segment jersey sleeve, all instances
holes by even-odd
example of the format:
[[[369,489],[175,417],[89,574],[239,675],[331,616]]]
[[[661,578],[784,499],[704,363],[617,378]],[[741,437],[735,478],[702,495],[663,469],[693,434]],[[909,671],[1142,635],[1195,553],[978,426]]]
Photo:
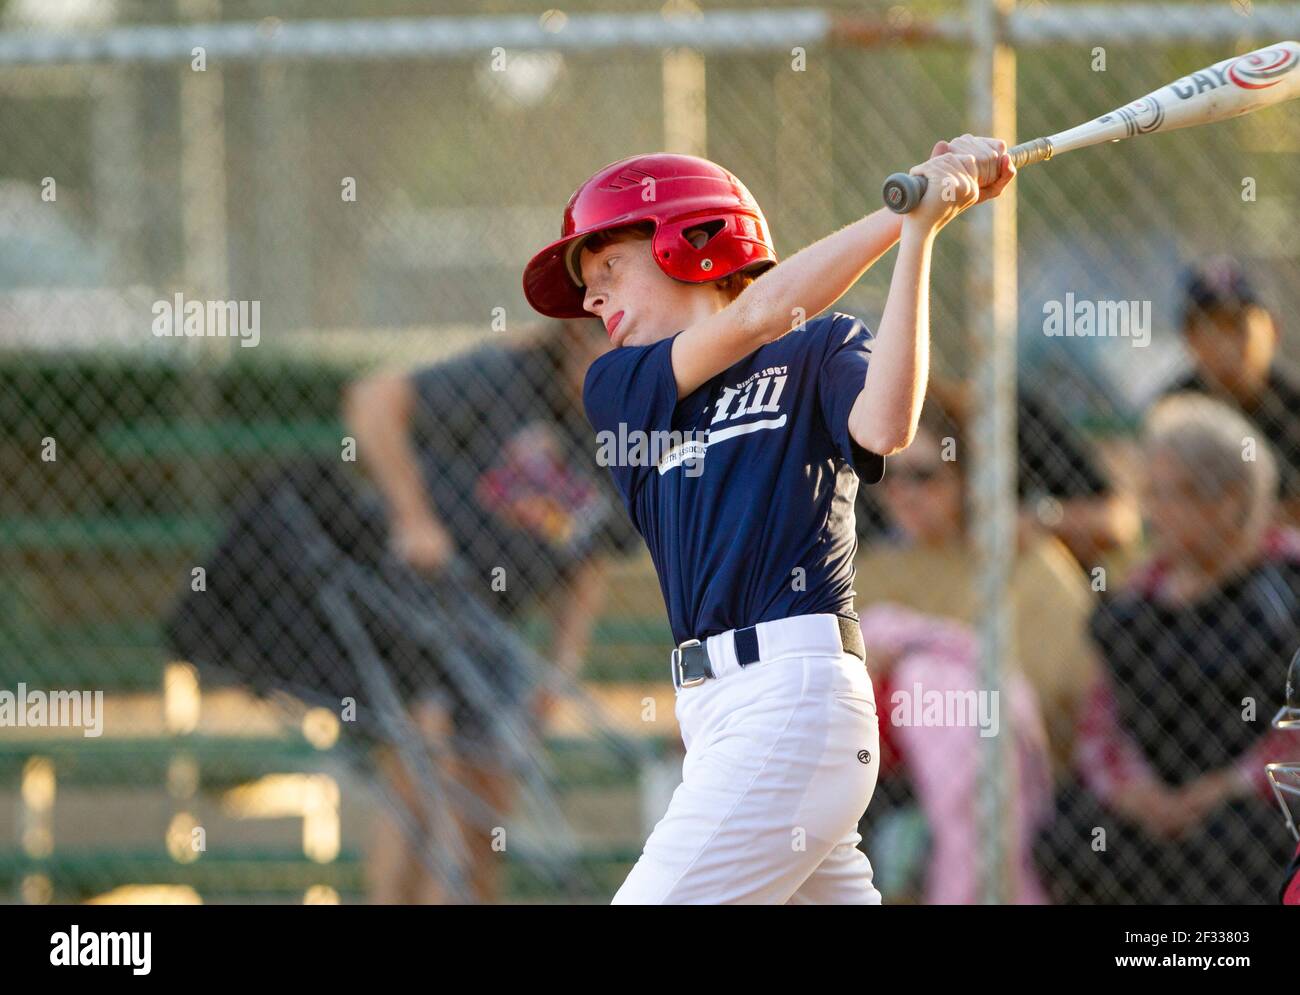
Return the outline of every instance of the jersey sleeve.
[[[652,432],[670,432],[673,413],[677,403],[677,385],[670,358],[676,335],[647,346],[622,346],[598,358],[589,369],[584,383],[583,398],[587,418],[596,434],[598,461],[609,469],[620,495],[629,503],[646,476],[654,467],[647,465],[650,447],[638,444],[638,439],[648,438]]]
[[[862,390],[871,354],[872,335],[863,322],[849,315],[835,314],[829,323],[824,355],[818,375],[818,394],[821,411],[838,454],[852,466],[863,484],[875,484],[884,476],[885,457],[862,448],[850,435],[848,427],[849,414],[856,399]]]

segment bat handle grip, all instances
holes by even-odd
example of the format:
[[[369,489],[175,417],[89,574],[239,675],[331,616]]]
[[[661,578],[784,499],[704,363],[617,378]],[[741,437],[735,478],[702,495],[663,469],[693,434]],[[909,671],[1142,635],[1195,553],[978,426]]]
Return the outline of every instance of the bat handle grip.
[[[890,175],[884,183],[882,194],[885,205],[896,213],[903,214],[911,212],[920,203],[928,187],[927,177],[921,175],[899,172]],[[1019,169],[1026,165],[1051,160],[1054,149],[1049,138],[1038,138],[1029,142],[1023,143],[1008,150],[1008,154],[1014,166]]]
[[[1008,150],[1008,154],[1014,166],[1019,169],[1027,165],[1050,160],[1054,152],[1054,147],[1050,138],[1042,137],[1015,146]]]

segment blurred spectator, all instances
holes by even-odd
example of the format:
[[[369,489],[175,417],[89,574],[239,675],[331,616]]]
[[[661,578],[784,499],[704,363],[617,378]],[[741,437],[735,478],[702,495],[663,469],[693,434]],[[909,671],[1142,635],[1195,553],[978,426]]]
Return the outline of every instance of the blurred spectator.
[[[889,600],[926,614],[973,624],[977,620],[978,569],[967,522],[967,481],[970,451],[966,433],[966,395],[945,383],[931,384],[913,444],[893,457],[880,487],[886,512],[902,535],[901,544],[877,544],[862,551],[856,563],[855,588],[860,606]],[[1063,771],[1068,765],[1077,711],[1094,679],[1094,663],[1087,646],[1086,623],[1095,605],[1095,594],[1062,543],[1052,535],[1023,529],[1011,581],[1018,667],[1036,693],[1043,712],[1055,767]],[[882,723],[881,738],[887,745],[892,731]],[[877,689],[878,699],[887,700],[886,689]]]
[[[1189,393],[1164,398],[1149,415],[1143,438],[1144,502],[1152,533],[1153,556],[1130,577],[1125,590],[1101,604],[1089,626],[1103,665],[1081,724],[1076,760],[1082,785],[1067,787],[1058,798],[1058,817],[1043,841],[1040,857],[1059,901],[1137,901],[1149,903],[1237,903],[1274,901],[1287,836],[1272,805],[1263,764],[1289,744],[1267,725],[1279,701],[1288,658],[1300,642],[1300,533],[1271,524],[1276,508],[1277,465],[1269,447],[1261,446],[1253,460],[1242,458],[1242,440],[1257,431],[1237,411],[1204,395]],[[1097,830],[1105,830],[1104,850],[1097,847]]]
[[[1046,531],[1060,539],[1082,567],[1091,568],[1108,552],[1131,545],[1137,540],[1140,524],[1134,499],[1115,486],[1095,449],[1043,394],[1022,385],[1017,394],[1017,494],[1021,503],[1020,526]],[[880,500],[879,488],[862,488],[858,497],[859,540],[866,544],[887,538],[893,521]],[[934,379],[929,389],[941,391],[965,410],[971,410],[971,386],[957,381]]]
[[[354,383],[346,393],[343,414],[359,453],[386,505],[392,551],[413,567],[435,575],[456,556],[476,583],[475,593],[501,615],[503,625],[517,624],[520,612],[537,604],[546,608],[551,627],[549,659],[571,676],[577,676],[602,596],[602,556],[611,549],[634,549],[639,540],[604,486],[581,402],[582,382],[590,362],[609,347],[602,326],[594,320],[552,322],[536,341],[513,347],[492,345],[412,374],[378,374]],[[451,709],[422,704],[415,718],[431,737],[452,733],[453,777],[498,813],[507,806],[511,787],[482,741],[486,718],[450,685]],[[382,818],[371,852],[372,899],[383,903],[437,901],[440,897],[399,827]],[[478,900],[492,901],[498,854],[490,847],[489,826],[462,824],[472,860],[471,879]],[[385,765],[397,791],[408,796],[414,789],[396,761]],[[540,719],[550,707],[545,691],[534,704]]]
[[[1007,752],[1005,811],[1011,815],[1007,837],[1013,882],[1006,899],[1015,904],[1043,904],[1047,898],[1031,860],[1032,842],[1051,810],[1052,784],[1046,737],[1036,695],[1021,673],[1010,673],[996,709],[979,710],[978,638],[971,626],[883,602],[869,607],[860,615],[873,682],[887,681],[893,692],[877,699],[886,715],[901,766],[893,772],[907,777],[924,818],[928,841],[923,892],[926,904],[974,904],[981,901],[979,797],[984,737],[1005,734],[1009,721],[1013,745]],[[962,713],[944,711],[938,723],[926,720],[926,711],[938,702],[952,702]]]
[[[1169,387],[1165,393],[1193,391],[1209,394],[1233,406],[1259,428],[1275,450],[1279,473],[1280,519],[1287,524],[1300,526],[1300,371],[1277,356],[1279,334],[1272,314],[1266,309],[1246,273],[1234,260],[1220,256],[1187,274],[1181,324],[1185,342],[1195,365],[1191,373]]]

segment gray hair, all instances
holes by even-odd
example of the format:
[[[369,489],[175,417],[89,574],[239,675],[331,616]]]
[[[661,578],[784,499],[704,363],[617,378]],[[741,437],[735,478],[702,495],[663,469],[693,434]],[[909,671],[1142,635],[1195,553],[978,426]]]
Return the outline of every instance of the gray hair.
[[[1273,450],[1261,431],[1235,408],[1208,395],[1192,392],[1180,392],[1161,399],[1147,415],[1142,439],[1148,453],[1159,449],[1172,454],[1194,477],[1198,491],[1210,500],[1220,499],[1237,487],[1245,499],[1240,527],[1250,535],[1256,535],[1267,526],[1275,511],[1279,472]],[[1248,447],[1253,450],[1253,458],[1247,458]]]

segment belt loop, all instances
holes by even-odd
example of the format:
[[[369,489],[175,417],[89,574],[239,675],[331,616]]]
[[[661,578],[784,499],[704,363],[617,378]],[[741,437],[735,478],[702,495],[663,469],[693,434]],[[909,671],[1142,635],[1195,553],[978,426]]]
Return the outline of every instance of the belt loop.
[[[746,628],[734,630],[734,649],[738,665],[744,667],[759,661],[760,657],[758,636],[755,625]]]
[[[866,655],[864,639],[862,634],[860,622],[847,619],[841,616],[836,616],[839,630],[841,643],[844,650],[865,662]]]

